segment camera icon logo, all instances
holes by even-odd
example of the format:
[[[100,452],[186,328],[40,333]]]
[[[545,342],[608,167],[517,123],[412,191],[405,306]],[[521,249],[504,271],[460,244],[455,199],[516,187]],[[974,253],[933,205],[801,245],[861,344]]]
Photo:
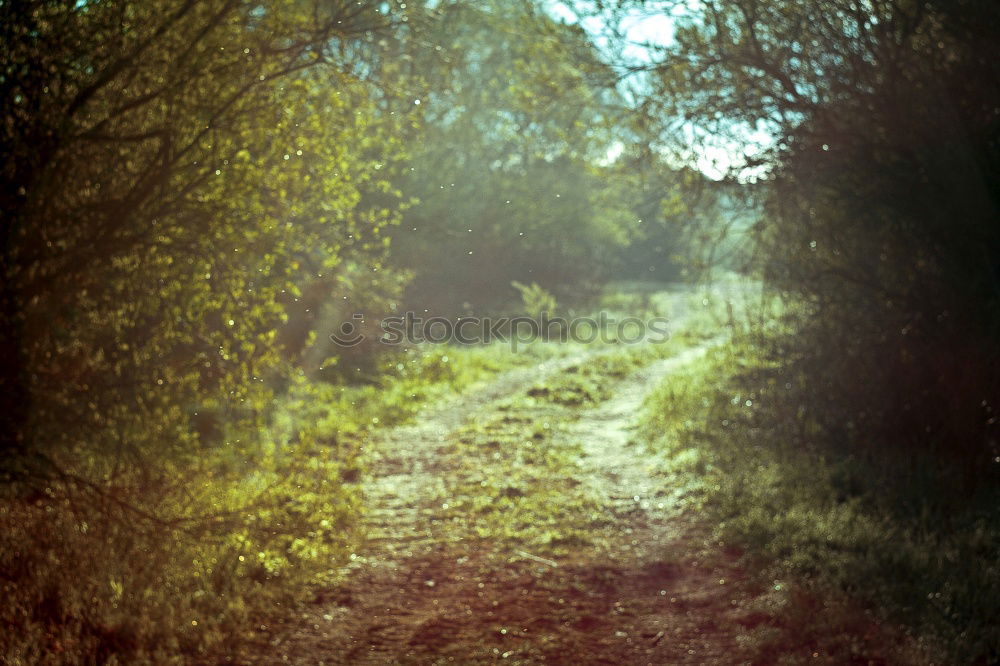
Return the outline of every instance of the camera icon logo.
[[[359,344],[366,339],[365,335],[359,331],[359,326],[354,322],[363,323],[364,319],[364,314],[357,313],[352,316],[352,321],[346,321],[341,324],[339,332],[330,334],[329,339],[336,344],[343,347],[353,347]]]

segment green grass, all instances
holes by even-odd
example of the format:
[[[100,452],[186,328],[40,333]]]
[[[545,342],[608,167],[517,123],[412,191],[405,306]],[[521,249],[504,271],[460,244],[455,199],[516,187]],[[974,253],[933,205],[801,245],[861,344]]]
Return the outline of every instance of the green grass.
[[[519,344],[516,354],[507,346],[421,346],[384,358],[368,384],[338,385],[298,380],[259,423],[265,437],[252,446],[231,441],[227,429],[218,445],[204,446],[184,457],[157,459],[153,478],[141,466],[83,456],[67,471],[100,481],[90,486],[56,478],[38,495],[0,497],[0,589],[5,603],[0,608],[0,661],[13,664],[186,663],[226,651],[226,646],[251,639],[261,625],[283,615],[314,586],[328,584],[342,575],[342,566],[364,536],[360,531],[362,465],[360,450],[371,431],[408,421],[426,405],[455,392],[468,389],[506,369],[595,351],[599,352],[518,396],[501,419],[512,416],[510,409],[524,409],[531,419],[527,441],[523,424],[495,422],[460,447],[509,462],[510,476],[503,479],[466,479],[456,491],[455,510],[479,517],[476,534],[518,539],[527,549],[552,553],[592,539],[591,529],[564,525],[552,510],[555,505],[574,515],[588,515],[592,508],[568,476],[555,484],[537,469],[562,473],[573,468],[575,452],[572,443],[556,437],[543,425],[611,396],[615,382],[636,367],[706,335],[718,324],[706,318],[703,325],[686,327],[663,345],[584,344],[537,341]]]
[[[595,406],[613,395],[615,385],[647,360],[647,348],[609,345],[607,349],[556,371],[520,393],[502,402],[493,414],[463,428],[449,453],[463,461],[461,468],[467,472],[451,477],[448,492],[451,516],[462,523],[468,538],[483,539],[510,549],[522,549],[545,557],[561,557],[588,547],[609,548],[601,529],[609,525],[609,517],[582,481],[586,474],[580,463],[583,447],[565,430],[581,415],[581,409]]]
[[[923,502],[902,504],[884,480],[892,473],[874,462],[841,457],[833,452],[843,449],[815,424],[797,389],[806,379],[778,360],[762,358],[745,342],[724,348],[672,375],[648,400],[641,439],[660,457],[662,470],[682,504],[703,513],[724,542],[738,544],[761,582],[795,581],[824,595],[850,598],[887,619],[903,624],[927,653],[953,663],[993,662],[1000,657],[1000,632],[994,620],[1000,616],[1000,504],[995,492],[966,497],[959,487],[949,491],[927,484]],[[813,625],[818,632],[833,630],[814,618],[816,608],[794,603],[792,587],[786,587],[785,618],[791,626]],[[760,629],[756,639],[763,655],[774,635]],[[900,468],[911,466],[911,461],[899,461]]]
[[[337,579],[350,553],[362,538],[357,522],[361,511],[359,450],[368,431],[406,421],[430,401],[470,386],[509,367],[532,363],[569,350],[532,343],[515,355],[500,347],[426,347],[388,359],[377,384],[350,386],[311,383],[302,379],[277,406],[267,428],[264,446],[248,461],[245,449],[223,446],[198,452],[190,461],[161,463],[175,466],[172,482],[148,485],[139,469],[119,471],[111,490],[89,493],[85,489],[56,481],[40,497],[0,499],[0,565],[4,603],[0,611],[0,662],[13,664],[186,663],[249,638],[269,617],[280,616],[312,587]],[[152,514],[172,517],[169,524],[143,517]]]
[[[482,539],[510,548],[522,548],[539,555],[553,556],[591,542],[593,532],[578,520],[567,520],[566,516],[590,516],[597,509],[590,497],[580,491],[573,471],[578,465],[579,448],[562,436],[558,429],[564,408],[518,399],[483,423],[469,426],[462,432],[451,453],[474,463],[467,466],[468,472],[451,480],[449,490],[451,514],[463,524],[463,530],[468,537]]]
[[[631,349],[627,348],[587,359],[583,362],[570,365],[554,375],[546,378],[526,391],[529,397],[567,407],[578,407],[594,405],[611,397],[614,380],[621,380],[642,363],[641,357]]]

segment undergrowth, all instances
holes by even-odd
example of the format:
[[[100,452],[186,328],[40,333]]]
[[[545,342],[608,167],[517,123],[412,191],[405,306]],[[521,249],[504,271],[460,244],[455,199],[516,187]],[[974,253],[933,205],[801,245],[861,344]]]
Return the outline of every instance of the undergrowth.
[[[943,660],[949,663],[995,663],[1000,656],[1000,630],[994,620],[1000,615],[1000,502],[995,489],[968,490],[930,482],[915,484],[914,479],[938,477],[928,460],[843,457],[844,447],[817,423],[803,388],[808,379],[790,359],[767,356],[744,337],[673,374],[648,399],[641,437],[662,460],[662,468],[680,501],[717,524],[717,539],[740,546],[760,583],[782,589],[782,580],[797,581],[797,585],[784,585],[783,622],[786,626],[817,626],[820,634],[831,631],[827,608],[796,602],[797,588],[814,588],[820,598],[851,598],[877,616],[906,628],[919,661]],[[750,632],[763,661],[775,646],[776,627],[763,627]],[[873,657],[856,644],[857,653],[834,655],[845,660]],[[889,660],[905,661],[902,648]],[[772,331],[771,336],[792,335],[791,331]]]
[[[360,537],[357,518],[361,512],[359,449],[371,429],[403,422],[429,401],[468,386],[509,366],[533,362],[560,351],[548,346],[530,345],[518,355],[495,347],[413,349],[388,359],[377,384],[338,386],[301,380],[292,386],[264,424],[269,444],[248,458],[247,448],[223,446],[202,449],[179,461],[164,456],[153,476],[141,467],[84,457],[66,471],[79,476],[52,479],[42,493],[11,493],[0,499],[0,566],[3,603],[0,609],[0,662],[12,664],[187,663],[248,638],[315,585],[336,579]],[[107,467],[106,484],[83,481]]]

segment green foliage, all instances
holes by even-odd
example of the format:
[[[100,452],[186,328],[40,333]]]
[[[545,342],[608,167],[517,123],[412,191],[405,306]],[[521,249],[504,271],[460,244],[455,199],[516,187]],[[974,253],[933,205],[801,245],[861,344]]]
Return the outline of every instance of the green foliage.
[[[979,110],[1000,103],[1000,86],[974,45],[996,39],[986,26],[1000,20],[996,8],[978,7],[984,26],[953,23],[949,6],[935,4],[922,10],[915,7],[884,8],[897,33],[870,45],[879,62],[864,74],[872,87],[823,105],[791,135],[770,206],[770,223],[760,231],[767,279],[808,304],[810,325],[801,328],[803,363],[817,380],[815,397],[831,406],[825,422],[852,423],[869,434],[865,445],[876,457],[885,449],[936,456],[948,483],[973,483],[996,455],[994,410],[1000,398],[996,339],[1000,314],[996,256],[1000,250],[1000,182],[997,178],[996,123],[987,120]],[[878,77],[891,58],[901,70],[891,84]],[[831,349],[836,349],[840,362],[831,367]],[[868,118],[862,123],[857,117],[863,108]]]
[[[357,77],[351,56],[379,57],[364,37],[389,25],[374,3],[348,7],[296,0],[255,3],[157,1],[0,4],[2,143],[0,293],[2,552],[5,586],[3,661],[178,661],[229,635],[242,638],[249,617],[294,597],[309,583],[333,571],[349,552],[359,501],[345,471],[355,466],[354,451],[313,427],[300,427],[293,439],[278,442],[272,435],[276,392],[299,377],[277,337],[290,308],[317,279],[342,292],[351,290],[350,267],[362,263],[377,270],[386,246],[386,228],[398,218],[400,195],[390,184],[392,164],[401,160],[402,120],[378,113],[375,83]]]
[[[529,349],[516,355],[498,347],[414,349],[384,368],[379,385],[349,386],[310,382],[300,375],[275,405],[266,433],[269,442],[254,458],[254,469],[236,481],[225,481],[226,466],[243,467],[245,451],[235,446],[209,456],[201,469],[179,468],[172,488],[149,486],[133,489],[93,486],[69,496],[55,486],[32,501],[8,498],[0,504],[0,565],[9,575],[3,587],[6,602],[0,620],[17,631],[7,632],[0,644],[0,657],[7,663],[89,663],[95,660],[108,663],[187,663],[197,655],[213,655],[244,641],[301,598],[303,590],[340,579],[342,566],[362,538],[357,519],[364,512],[358,483],[364,476],[361,444],[378,428],[404,422],[429,403],[514,365],[535,363],[557,349]]]
[[[512,281],[511,285],[520,293],[524,311],[527,315],[536,318],[540,318],[544,312],[549,315],[554,315],[556,310],[556,299],[552,294],[534,282],[530,285],[525,285],[517,281]]]
[[[356,540],[355,527],[359,498],[355,489],[342,481],[342,472],[353,464],[353,452],[319,440],[315,431],[303,431],[297,444],[255,456],[256,470],[238,482],[224,481],[224,462],[214,455],[203,470],[181,469],[172,490],[160,479],[136,489],[106,488],[94,484],[71,495],[57,485],[36,501],[6,500],[0,507],[0,550],[6,579],[3,622],[10,628],[0,646],[5,663],[182,662],[220,642],[246,640],[257,622],[297,599],[305,587],[336,576]]]
[[[555,22],[531,3],[499,0],[475,4],[449,4],[426,38],[436,49],[415,56],[426,79],[426,93],[419,101],[424,123],[419,144],[398,187],[419,200],[393,235],[396,263],[416,272],[407,299],[420,308],[493,307],[509,298],[506,287],[512,280],[534,280],[559,293],[559,289],[582,291],[605,275],[635,226],[628,213],[620,175],[598,166],[612,143],[609,83],[614,80],[582,29]]]
[[[616,262],[616,276],[641,280],[674,281],[683,277],[700,274],[711,268],[742,268],[747,245],[746,229],[753,220],[752,207],[746,206],[747,187],[728,183],[716,183],[694,169],[675,169],[650,147],[651,138],[645,142],[637,141],[638,147],[627,150],[609,168],[611,178],[622,182],[620,196],[627,201],[635,219],[630,221],[628,242]]]
[[[760,312],[746,338],[753,346],[694,373],[658,397],[648,436],[670,451],[677,473],[707,475],[697,490],[728,537],[738,538],[759,559],[801,576],[813,576],[869,601],[944,646],[952,663],[997,660],[998,636],[988,619],[997,615],[995,513],[997,481],[996,406],[1000,400],[997,346],[1000,188],[996,114],[1000,97],[995,58],[984,55],[1000,29],[997,3],[901,2],[840,3],[720,0],[678,19],[676,41],[660,49],[660,64],[650,78],[650,110],[695,146],[744,144],[753,132],[765,131],[772,139],[732,172],[746,168],[766,178],[764,214],[754,228],[756,266],[767,283],[783,296],[787,320],[779,323]]]
[[[930,651],[943,650],[948,662],[965,663],[994,660],[1000,639],[990,618],[997,615],[996,553],[1000,540],[996,527],[996,492],[990,489],[967,495],[960,488],[942,488],[936,481],[936,461],[930,457],[896,458],[879,467],[869,458],[844,457],[840,440],[831,438],[810,395],[810,375],[779,357],[761,354],[743,337],[739,343],[673,375],[650,398],[641,432],[651,451],[662,456],[662,469],[680,501],[697,507],[718,524],[717,537],[740,546],[762,580],[813,581],[821,595],[846,593],[867,603],[890,620],[904,623]],[[760,650],[767,650],[766,636],[761,636]],[[786,612],[798,612],[793,602]]]
[[[5,245],[3,288],[15,367],[5,396],[28,407],[23,425],[12,437],[59,468],[87,455],[185,457],[200,445],[217,445],[192,433],[186,410],[215,409],[224,414],[233,433],[244,430],[244,443],[258,430],[271,395],[266,380],[284,371],[273,340],[283,318],[282,295],[298,296],[304,281],[336,272],[344,256],[377,257],[393,209],[362,203],[369,191],[392,191],[378,167],[399,150],[391,138],[392,124],[376,118],[365,85],[336,68],[315,69],[339,21],[293,2],[261,12],[235,5],[217,12],[206,5],[83,4],[74,11],[40,7],[22,20],[40,22],[22,55],[43,69],[56,57],[94,59],[80,74],[68,62],[55,65],[46,93],[16,81],[14,95],[40,95],[45,108],[24,120],[53,135],[49,161],[34,165],[15,152],[6,163],[18,175],[19,191]]]
[[[688,152],[744,144],[757,131],[771,136],[730,172],[765,176],[765,213],[754,229],[757,269],[781,295],[791,324],[774,335],[765,313],[754,323],[748,339],[756,346],[728,361],[751,365],[723,382],[704,379],[698,392],[659,398],[659,408],[687,421],[683,409],[701,409],[702,419],[678,431],[664,420],[664,445],[677,448],[676,464],[711,475],[702,492],[716,498],[716,515],[763,559],[776,558],[802,574],[818,575],[887,608],[947,645],[951,662],[996,661],[999,642],[987,619],[996,615],[996,537],[989,525],[996,520],[998,368],[1000,193],[997,110],[1000,96],[995,57],[987,55],[1000,30],[1000,6],[992,2],[807,2],[722,0],[704,3],[676,21],[676,40],[655,50],[646,106],[664,133],[677,127]],[[701,372],[734,373],[718,364]],[[620,10],[649,4],[620,2]]]
[[[678,20],[677,41],[659,50],[663,59],[648,81],[655,93],[648,103],[665,123],[683,122],[689,129],[685,136],[740,143],[754,130],[769,133],[774,141],[743,164],[768,177],[763,216],[755,227],[756,265],[768,283],[786,295],[808,323],[787,346],[805,359],[816,395],[815,408],[826,413],[824,426],[836,429],[847,423],[867,431],[869,438],[854,441],[878,456],[883,449],[926,452],[938,457],[946,474],[966,474],[968,482],[995,457],[996,423],[993,413],[1000,398],[996,337],[1000,328],[999,255],[1000,178],[996,113],[1000,99],[994,60],[983,55],[996,38],[1000,17],[996,3],[874,2],[862,7],[843,3],[726,0],[710,3]]]

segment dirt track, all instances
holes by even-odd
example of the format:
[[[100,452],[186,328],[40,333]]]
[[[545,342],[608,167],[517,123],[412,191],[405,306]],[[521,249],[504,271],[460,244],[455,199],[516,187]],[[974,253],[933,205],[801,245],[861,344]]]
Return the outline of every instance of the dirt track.
[[[651,364],[614,383],[613,398],[584,410],[515,399],[545,377],[588,361],[578,356],[506,373],[487,386],[424,413],[414,424],[388,431],[373,448],[372,477],[365,491],[370,539],[354,561],[345,585],[324,592],[301,612],[298,622],[274,633],[267,656],[249,659],[254,663],[353,664],[423,663],[593,663],[598,664],[737,663],[744,661],[736,637],[749,619],[734,591],[741,576],[733,555],[706,546],[702,529],[679,513],[661,479],[654,479],[628,436],[645,394],[673,369],[704,352],[704,345]],[[514,530],[503,539],[488,523],[506,520],[503,508],[480,520],[447,503],[481,478],[513,478],[510,455],[497,455],[506,443],[522,441],[527,422],[543,417],[552,437],[537,448],[571,447],[563,468],[550,462],[531,470],[531,460],[519,460],[520,480],[488,491],[510,504],[530,502],[532,494],[565,484],[568,505],[539,503],[567,536],[539,541]]]
[[[740,569],[738,553],[711,538],[711,526],[685,507],[683,485],[662,476],[632,436],[645,396],[674,372],[721,340],[673,348],[674,354],[625,371],[599,364],[600,355],[622,351],[600,347],[500,374],[488,383],[425,410],[409,425],[386,430],[367,444],[369,476],[364,484],[367,541],[352,558],[341,585],[320,592],[223,662],[255,664],[633,664],[844,663],[837,655],[855,654],[854,648],[825,650],[832,645],[866,646],[865,654],[878,654],[884,635],[871,617],[846,603],[752,579]],[[605,390],[598,399],[566,400],[553,387],[601,367],[597,381]],[[889,663],[866,658],[852,663]]]

